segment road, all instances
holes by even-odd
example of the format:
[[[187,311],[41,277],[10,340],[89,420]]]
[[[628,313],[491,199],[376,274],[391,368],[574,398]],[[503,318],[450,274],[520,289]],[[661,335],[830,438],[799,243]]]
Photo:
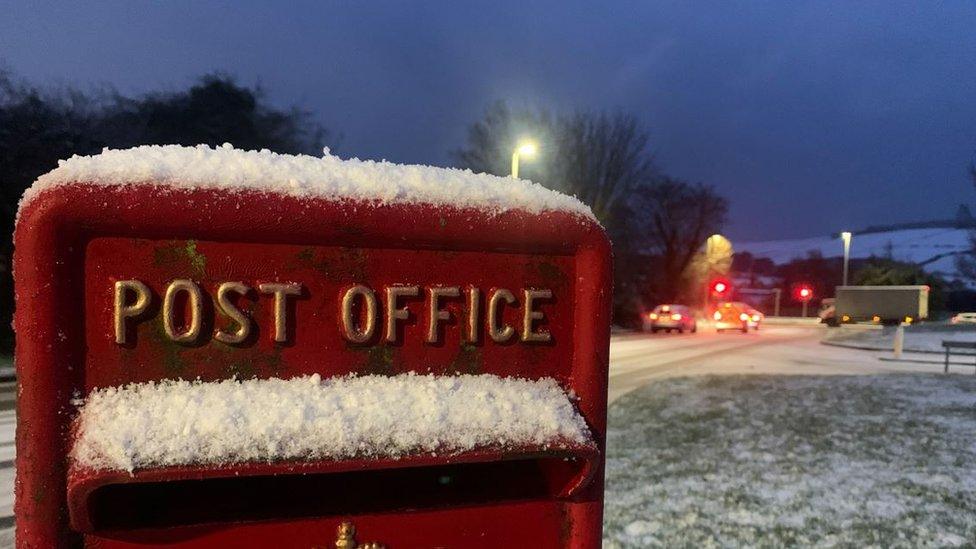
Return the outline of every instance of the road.
[[[739,374],[842,375],[919,371],[942,371],[935,366],[878,361],[878,357],[886,353],[858,351],[844,348],[824,346],[819,343],[825,328],[817,326],[767,326],[758,331],[747,334],[736,332],[717,333],[704,327],[696,334],[633,334],[615,337],[611,343],[609,397],[611,402],[657,378],[680,376]]]
[[[765,326],[761,331],[744,334],[736,332],[716,333],[706,328],[695,334],[629,334],[614,337],[611,344],[610,386],[609,393],[611,403],[631,391],[661,377],[717,374],[761,373],[802,375],[807,374],[866,374],[905,371],[941,371],[938,366],[881,362],[876,358],[881,354],[820,345],[821,327],[783,327]],[[14,475],[15,383],[0,383],[0,547],[9,546],[12,537],[13,479]]]

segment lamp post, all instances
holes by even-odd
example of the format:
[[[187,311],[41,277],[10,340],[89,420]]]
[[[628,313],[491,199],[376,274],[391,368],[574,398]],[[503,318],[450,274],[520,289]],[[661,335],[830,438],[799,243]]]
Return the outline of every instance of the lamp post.
[[[534,142],[528,141],[522,141],[513,151],[511,169],[511,177],[518,180],[519,174],[519,166],[520,158],[523,154],[527,157],[533,157],[537,151],[537,146]]]
[[[852,236],[851,232],[845,231],[840,233],[841,238],[843,241],[844,252],[843,271],[842,285],[847,287],[848,283],[849,265],[850,248]]]

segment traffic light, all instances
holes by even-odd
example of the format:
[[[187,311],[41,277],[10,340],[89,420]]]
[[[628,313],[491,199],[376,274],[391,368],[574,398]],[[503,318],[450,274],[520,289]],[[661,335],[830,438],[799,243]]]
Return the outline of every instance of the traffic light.
[[[806,284],[802,284],[797,286],[795,292],[795,296],[797,300],[806,302],[811,300],[814,294],[811,286]]]
[[[725,298],[729,293],[731,286],[729,282],[723,279],[713,280],[710,286],[712,295],[717,298]]]
[[[808,303],[812,300],[814,293],[812,286],[806,283],[796,284],[793,292],[794,298],[802,303],[802,317],[806,317],[807,313]]]

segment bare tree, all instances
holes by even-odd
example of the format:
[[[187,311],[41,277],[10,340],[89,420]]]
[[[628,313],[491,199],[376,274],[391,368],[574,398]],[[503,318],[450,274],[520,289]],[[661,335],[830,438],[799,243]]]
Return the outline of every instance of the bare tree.
[[[457,164],[478,173],[487,173],[502,176],[509,176],[511,156],[513,151],[521,140],[530,138],[538,142],[545,148],[544,157],[548,157],[551,152],[552,136],[556,134],[553,120],[546,111],[536,111],[525,109],[517,110],[510,108],[505,102],[495,102],[485,110],[481,119],[469,126],[466,146],[452,152]],[[523,167],[521,172],[529,179],[537,180],[541,173],[535,162]]]
[[[634,116],[618,113],[613,115],[579,113],[560,120],[557,129],[560,139],[557,145],[560,150],[556,163],[549,166],[554,186],[560,190],[575,195],[589,205],[599,219],[610,220],[618,209],[618,204],[635,190],[655,177],[656,171],[649,148],[649,135]]]
[[[614,216],[620,213],[619,203],[641,184],[651,180],[657,175],[649,148],[649,135],[634,115],[578,112],[572,115],[554,117],[544,110],[514,110],[500,102],[489,107],[481,120],[469,126],[467,146],[453,153],[460,167],[501,176],[509,174],[511,154],[520,140],[529,137],[537,141],[540,148],[539,158],[524,165],[521,171],[524,176],[548,187],[577,197],[591,207],[596,217],[610,229],[620,224]]]
[[[956,256],[955,259],[956,268],[962,276],[970,280],[976,280],[976,231],[970,231],[968,239],[969,241],[969,250]],[[975,187],[976,185],[976,162],[970,164],[969,169],[969,175]]]
[[[459,165],[480,172],[508,175],[512,152],[521,138],[532,137],[540,143],[540,158],[522,166],[521,174],[552,189],[576,196],[589,206],[607,229],[614,243],[614,300],[615,322],[632,325],[638,322],[638,313],[654,299],[674,299],[682,290],[684,273],[692,257],[708,235],[718,230],[725,219],[728,203],[710,187],[661,176],[656,168],[650,148],[650,134],[634,115],[622,113],[613,114],[580,112],[571,115],[553,116],[544,111],[514,110],[503,103],[496,103],[487,109],[482,119],[470,126],[466,146],[453,153]]]
[[[724,224],[728,210],[728,202],[715,191],[713,187],[699,183],[691,183],[666,176],[640,188],[633,203],[634,224],[638,227],[635,242],[645,254],[650,256],[654,266],[648,278],[647,290],[655,300],[672,301],[689,297],[695,292],[687,286],[689,266],[709,236],[718,232]]]

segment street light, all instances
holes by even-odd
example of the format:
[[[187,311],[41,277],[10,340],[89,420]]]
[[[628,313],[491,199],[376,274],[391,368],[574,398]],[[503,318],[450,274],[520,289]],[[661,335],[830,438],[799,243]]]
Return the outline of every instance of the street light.
[[[528,141],[522,141],[513,151],[511,169],[511,177],[518,180],[519,174],[519,162],[522,155],[531,158],[537,153],[537,146],[534,142]]]
[[[706,283],[702,305],[703,310],[708,310],[711,296],[718,300],[725,300],[729,299],[728,295],[732,289],[731,285],[724,277],[730,270],[733,253],[733,248],[731,242],[721,234],[713,234],[706,239],[703,249],[699,254],[701,259],[695,262],[701,264],[696,266],[696,271]]]
[[[844,251],[843,274],[842,285],[847,287],[848,281],[850,248],[852,236],[851,232],[845,231],[840,233],[840,236],[843,241]]]

